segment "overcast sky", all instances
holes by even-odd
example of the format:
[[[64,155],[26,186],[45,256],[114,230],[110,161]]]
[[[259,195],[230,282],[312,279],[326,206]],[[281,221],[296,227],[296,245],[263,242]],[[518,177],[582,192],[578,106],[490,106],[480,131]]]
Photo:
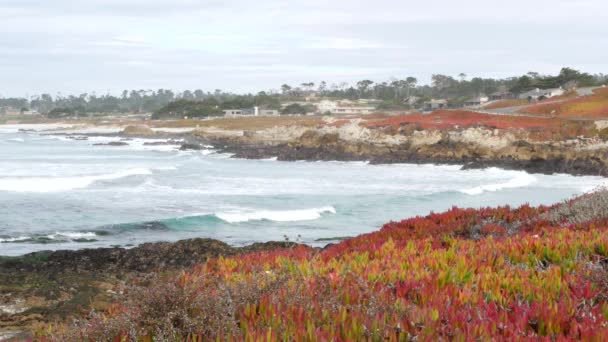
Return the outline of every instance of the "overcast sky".
[[[284,82],[293,85],[305,82],[354,82],[366,78],[376,81],[414,76],[424,83],[435,73],[456,75],[462,72],[472,76],[506,77],[534,70],[543,73],[555,73],[564,65],[588,71],[608,73],[608,2],[604,0],[424,0],[420,1],[398,0],[170,0],[0,0],[0,94],[4,96],[22,96],[45,92],[71,94],[92,91],[118,93],[123,89],[195,89],[245,92],[279,88]]]

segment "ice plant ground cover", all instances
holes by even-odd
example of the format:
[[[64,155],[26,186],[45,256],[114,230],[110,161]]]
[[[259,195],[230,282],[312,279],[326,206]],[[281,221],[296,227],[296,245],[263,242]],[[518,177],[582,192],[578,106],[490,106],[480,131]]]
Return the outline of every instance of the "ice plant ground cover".
[[[292,340],[370,341],[523,339],[560,340],[607,340],[608,333],[608,191],[599,191],[551,207],[487,208],[478,210],[454,208],[448,211],[386,224],[381,230],[354,238],[321,250],[301,246],[288,250],[251,254],[239,257],[214,259],[174,278],[148,277],[128,289],[123,300],[104,313],[94,313],[86,319],[69,326],[50,326],[39,332],[41,339],[108,340],[224,340],[247,341]]]

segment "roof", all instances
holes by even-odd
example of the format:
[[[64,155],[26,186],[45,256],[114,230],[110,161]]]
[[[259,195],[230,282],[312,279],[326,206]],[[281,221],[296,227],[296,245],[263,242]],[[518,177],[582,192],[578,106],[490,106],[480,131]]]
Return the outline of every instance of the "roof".
[[[448,102],[449,101],[445,99],[441,99],[435,100],[437,99],[431,99],[430,101],[426,101],[425,103],[436,104],[447,104]]]
[[[558,91],[563,90],[560,88],[555,88],[541,89],[538,88],[522,93],[522,95],[541,95]]]
[[[488,97],[484,95],[479,95],[481,96],[477,96],[466,101],[464,102],[481,102],[488,101]]]

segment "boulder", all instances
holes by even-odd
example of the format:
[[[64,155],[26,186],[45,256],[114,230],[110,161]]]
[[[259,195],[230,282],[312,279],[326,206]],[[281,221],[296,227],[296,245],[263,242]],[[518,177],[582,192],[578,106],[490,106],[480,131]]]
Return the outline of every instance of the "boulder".
[[[155,135],[155,131],[145,125],[132,125],[125,127],[123,131],[122,132],[123,135],[128,136],[150,136]]]
[[[203,148],[203,146],[199,144],[195,143],[185,143],[181,145],[180,150],[184,151],[187,150],[202,150]]]

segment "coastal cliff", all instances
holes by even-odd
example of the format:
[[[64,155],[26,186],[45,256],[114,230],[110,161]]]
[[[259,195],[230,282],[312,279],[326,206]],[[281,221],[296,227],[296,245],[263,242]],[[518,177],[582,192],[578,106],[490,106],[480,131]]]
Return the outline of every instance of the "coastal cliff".
[[[310,160],[368,161],[375,164],[390,163],[418,163],[459,164],[468,169],[474,168],[497,167],[545,174],[564,173],[575,175],[608,175],[608,143],[599,136],[593,122],[587,122],[572,134],[558,134],[547,139],[538,138],[538,130],[512,129],[500,129],[485,127],[426,129],[406,124],[397,126],[366,127],[362,120],[352,120],[340,126],[322,125],[313,128],[298,126],[276,127],[257,130],[243,130],[197,129],[192,134],[198,141],[216,146],[220,152],[232,153],[236,158],[262,159],[275,157],[282,161]]]

